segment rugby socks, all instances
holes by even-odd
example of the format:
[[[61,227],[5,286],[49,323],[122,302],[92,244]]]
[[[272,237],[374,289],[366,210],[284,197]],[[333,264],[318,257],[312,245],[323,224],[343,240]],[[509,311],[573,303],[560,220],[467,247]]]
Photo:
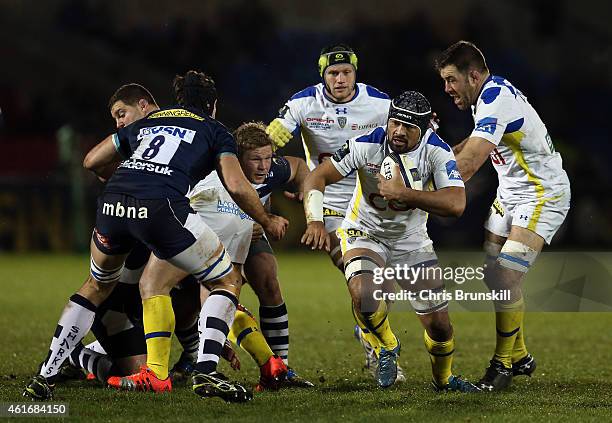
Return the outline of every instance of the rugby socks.
[[[88,372],[94,374],[99,381],[106,383],[111,374],[111,370],[113,363],[109,356],[104,354],[101,354],[85,347],[80,343],[78,344],[70,355],[70,361],[74,366],[82,368]]]
[[[229,328],[233,323],[238,303],[236,296],[232,293],[221,289],[217,289],[212,291],[204,303],[200,313],[199,326],[200,338],[197,363],[195,369],[201,373],[210,374],[215,372],[224,345],[229,332]]]
[[[511,304],[496,302],[496,345],[494,359],[502,363],[507,368],[512,368],[512,359],[515,342],[523,322],[524,310],[524,302],[522,298]]]
[[[195,319],[191,326],[185,329],[178,329],[174,332],[177,338],[182,347],[185,354],[194,362],[197,358],[199,342],[198,323],[198,319]]]
[[[97,339],[96,341],[92,342],[89,344],[85,345],[85,348],[101,354],[108,354]]]
[[[522,322],[519,330],[517,333],[512,353],[512,363],[516,363],[528,355],[528,352],[525,344],[524,337],[524,322]]]
[[[96,306],[84,297],[78,294],[74,294],[70,298],[60,318],[53,337],[48,355],[40,369],[39,374],[52,381],[57,374],[64,360],[68,358],[75,348],[89,331],[93,323]]]
[[[442,387],[448,384],[448,380],[452,373],[451,369],[452,365],[454,349],[454,337],[445,341],[437,341],[433,340],[425,329],[424,334],[424,340],[426,348],[429,354],[431,363],[433,380],[437,386]]]
[[[377,310],[374,312],[359,312],[359,316],[369,331],[378,338],[381,347],[388,351],[397,347],[398,343],[397,339],[391,329],[388,317],[388,311],[386,303],[384,301],[380,301]]]
[[[244,349],[253,359],[259,367],[263,366],[274,354],[263,335],[258,329],[256,320],[245,308],[239,305],[236,311],[234,321],[230,329],[228,337],[230,341]]]
[[[352,308],[352,312],[355,320],[360,329],[360,337],[366,341],[374,350],[377,357],[378,357],[381,349],[381,344],[379,340],[375,335],[370,332],[362,318],[361,313],[355,310],[355,307],[353,303]]]
[[[259,306],[261,331],[272,351],[283,360],[284,364],[288,366],[289,338],[288,311],[284,302],[276,306]]]
[[[496,343],[495,359],[503,363],[506,368],[510,368],[512,362],[516,362],[528,355],[524,339],[524,331],[523,327],[524,313],[524,302],[522,298],[511,304],[495,303],[496,309],[496,330],[497,334]],[[501,265],[507,268],[523,272],[527,272],[530,264],[535,258],[535,252],[531,250],[524,251],[522,255],[513,258],[507,253],[501,254],[502,246],[493,242],[485,241],[484,248],[486,255],[485,263],[486,267],[485,278],[495,278],[494,270],[495,270],[501,255],[503,257]],[[514,248],[519,251],[524,250],[524,248]],[[514,241],[506,241],[507,244]]]
[[[168,379],[169,369],[168,370],[171,345],[171,339],[175,324],[175,318],[172,306],[171,297],[167,295],[156,295],[143,300],[143,321],[145,337],[147,348],[147,367],[161,380]]]

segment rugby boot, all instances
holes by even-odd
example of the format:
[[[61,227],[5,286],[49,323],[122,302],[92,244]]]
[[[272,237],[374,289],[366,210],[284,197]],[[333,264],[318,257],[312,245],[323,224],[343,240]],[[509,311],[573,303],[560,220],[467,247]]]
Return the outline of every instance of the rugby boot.
[[[288,369],[281,358],[275,355],[268,359],[268,360],[264,365],[260,367],[260,379],[255,388],[256,392],[261,392],[265,390],[276,390],[280,388],[281,382],[287,378]]]
[[[483,391],[489,392],[496,391],[500,391],[506,389],[511,385],[513,376],[512,369],[505,368],[503,364],[495,359],[490,360],[490,365],[486,370],[485,374],[477,384],[478,387]]]
[[[525,375],[531,377],[532,373],[536,370],[536,362],[534,358],[531,354],[529,354],[523,358],[515,363],[512,364],[512,370],[513,376],[518,376]]]
[[[121,390],[136,391],[168,392],[172,390],[172,385],[171,378],[169,377],[163,380],[159,379],[154,372],[144,365],[140,367],[140,372],[127,376],[113,376],[109,377],[107,383],[110,387]]]
[[[55,385],[49,383],[45,377],[41,375],[35,375],[30,381],[25,388],[23,392],[23,397],[28,397],[33,400],[41,400],[39,401],[51,400],[53,397],[53,392]]]
[[[252,400],[253,396],[252,392],[236,382],[231,382],[222,374],[217,372],[210,374],[201,373],[196,370],[192,376],[192,380],[193,384],[192,388],[195,393],[202,398],[213,397],[219,397],[227,402],[246,402]]]
[[[459,392],[470,393],[481,392],[480,388],[474,384],[458,376],[451,375],[448,379],[448,384],[441,386],[436,383],[437,382],[432,381],[432,385],[434,390],[438,392],[448,392],[455,391]]]
[[[310,388],[315,386],[313,383],[298,375],[295,370],[288,366],[288,370],[284,380],[282,380],[281,387],[285,388]]]
[[[397,378],[397,361],[400,354],[401,346],[399,340],[397,340],[398,344],[395,348],[391,350],[381,349],[378,359],[378,364],[376,374],[378,385],[382,388],[387,388],[393,385]]]
[[[188,354],[183,352],[178,360],[169,372],[172,379],[173,383],[176,383],[186,381],[190,377],[193,372],[195,364]]]

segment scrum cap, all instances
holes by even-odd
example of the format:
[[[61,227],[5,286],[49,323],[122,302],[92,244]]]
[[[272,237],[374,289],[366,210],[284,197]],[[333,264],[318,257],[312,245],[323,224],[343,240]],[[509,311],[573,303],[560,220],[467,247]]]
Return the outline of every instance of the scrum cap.
[[[323,48],[321,51],[318,62],[318,68],[320,76],[323,77],[325,71],[329,66],[342,63],[350,64],[357,70],[358,59],[353,49],[345,44],[336,44]]]
[[[428,128],[432,116],[432,112],[430,104],[423,94],[415,91],[406,91],[393,99],[390,105],[388,118],[410,125],[420,128],[420,137],[422,137]]]

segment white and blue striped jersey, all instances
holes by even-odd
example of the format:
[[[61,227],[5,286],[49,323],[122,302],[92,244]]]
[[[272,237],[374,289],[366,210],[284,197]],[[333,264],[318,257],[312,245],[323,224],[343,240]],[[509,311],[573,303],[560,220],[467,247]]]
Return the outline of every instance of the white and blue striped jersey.
[[[569,195],[569,180],[566,173],[563,169],[561,155],[556,151],[546,127],[535,110],[529,103],[524,95],[507,80],[498,76],[490,76],[483,86],[476,104],[472,109],[475,127],[470,136],[483,138],[497,146],[489,155],[498,175],[499,183],[497,195],[501,203],[516,204],[535,201],[544,202],[562,195]]]
[[[277,118],[287,130],[295,136],[301,134],[306,159],[308,166],[312,170],[325,159],[333,155],[348,139],[365,134],[377,127],[386,125],[390,102],[388,95],[372,87],[362,83],[356,83],[356,94],[352,100],[341,104],[335,103],[326,95],[322,82],[314,86],[309,87],[293,95],[280,110]],[[324,196],[324,207],[344,214],[348,203],[354,191],[356,179],[354,175],[350,175],[343,180],[326,188]]]
[[[204,179],[198,182],[194,188],[187,195],[190,199],[191,204],[194,209],[198,210],[198,205],[214,201],[218,202],[218,212],[238,215],[245,219],[253,220],[242,211],[232,198],[225,188],[218,175],[217,171],[213,171]],[[287,183],[291,176],[291,167],[287,159],[282,156],[272,156],[272,162],[267,176],[263,183],[259,184],[252,184],[253,188],[257,191],[261,201],[264,205],[270,197],[273,191],[279,189]]]

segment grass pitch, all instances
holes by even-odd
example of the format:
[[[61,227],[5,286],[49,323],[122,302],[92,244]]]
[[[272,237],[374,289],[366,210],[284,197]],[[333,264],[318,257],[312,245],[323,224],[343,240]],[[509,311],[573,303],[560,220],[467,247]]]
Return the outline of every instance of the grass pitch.
[[[199,399],[187,386],[176,386],[172,394],[154,394],[112,391],[94,383],[74,382],[56,388],[55,401],[69,403],[71,421],[231,421],[385,421],[389,420],[418,421],[612,421],[612,368],[610,364],[612,341],[612,313],[528,313],[526,317],[527,346],[539,363],[534,378],[516,378],[510,391],[494,394],[435,394],[429,389],[430,370],[428,357],[423,345],[421,328],[413,314],[402,311],[392,314],[391,323],[402,342],[401,364],[407,375],[407,382],[384,391],[379,390],[367,372],[362,371],[363,353],[352,335],[353,324],[344,280],[322,254],[279,255],[280,277],[290,316],[291,345],[289,362],[300,374],[316,383],[316,388],[309,390],[286,390],[256,394],[252,402],[245,404],[227,404],[217,399]],[[0,402],[21,402],[24,385],[45,355],[60,312],[67,298],[78,288],[88,271],[88,258],[83,256],[8,256],[0,256],[0,327],[2,331],[0,346]],[[474,380],[482,375],[494,348],[494,320],[492,314],[460,312],[452,315],[456,336],[455,372]],[[239,351],[243,370],[236,374],[222,361],[221,368],[227,375],[253,386],[258,378],[258,371],[246,353]],[[244,288],[241,301],[257,315],[257,301],[249,288]],[[176,342],[172,360],[179,356]]]

